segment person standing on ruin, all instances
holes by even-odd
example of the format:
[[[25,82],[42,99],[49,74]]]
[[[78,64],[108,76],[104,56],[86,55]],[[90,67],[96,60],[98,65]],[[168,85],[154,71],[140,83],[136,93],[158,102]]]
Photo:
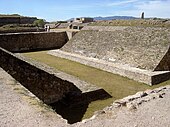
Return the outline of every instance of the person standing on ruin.
[[[142,12],[141,17],[141,19],[144,19],[144,12]]]
[[[50,26],[47,26],[47,32],[50,32]]]
[[[46,24],[44,29],[45,29],[46,32],[47,30],[47,26]]]

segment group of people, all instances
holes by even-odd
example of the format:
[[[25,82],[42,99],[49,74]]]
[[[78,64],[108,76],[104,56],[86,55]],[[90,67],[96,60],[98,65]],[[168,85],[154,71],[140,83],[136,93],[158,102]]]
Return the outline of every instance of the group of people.
[[[50,32],[50,26],[45,26],[45,31]]]

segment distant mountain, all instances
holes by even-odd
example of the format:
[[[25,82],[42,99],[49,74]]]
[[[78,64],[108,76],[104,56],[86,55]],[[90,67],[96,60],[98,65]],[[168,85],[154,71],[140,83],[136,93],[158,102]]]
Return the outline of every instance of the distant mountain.
[[[98,16],[100,17],[91,17],[94,18],[95,21],[105,20],[109,20],[122,19],[122,20],[125,19],[123,20],[136,19],[138,18],[131,16],[112,16],[104,17]],[[69,19],[66,21],[70,21],[75,19],[73,18]]]
[[[112,16],[106,17],[102,17],[98,16],[100,17],[94,17],[94,20],[98,21],[101,20],[109,20],[122,19],[126,20],[133,19],[138,19],[136,17],[128,16]]]
[[[65,21],[73,21],[74,19],[75,18],[71,18],[67,20]]]

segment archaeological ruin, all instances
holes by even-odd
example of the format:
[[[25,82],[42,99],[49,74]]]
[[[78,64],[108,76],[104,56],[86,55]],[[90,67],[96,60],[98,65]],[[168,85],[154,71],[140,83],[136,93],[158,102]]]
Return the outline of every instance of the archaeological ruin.
[[[51,51],[48,53],[55,55],[75,61],[80,62],[83,64],[95,67],[109,72],[118,74],[135,80],[141,82],[151,85],[157,84],[162,82],[168,80],[170,75],[170,58],[169,54],[170,50],[169,43],[169,35],[170,31],[166,28],[155,28],[147,27],[149,28],[135,27],[115,27],[93,26],[87,26],[81,31],[77,34],[65,45],[59,50]]]
[[[114,97],[103,88],[89,82],[53,68],[45,64],[26,57],[19,53],[38,51],[45,51],[52,56],[73,61],[92,67],[96,69],[125,77],[150,86],[161,83],[170,79],[170,29],[161,27],[147,27],[125,26],[86,26],[79,32],[70,31],[64,32],[34,32],[12,33],[8,33],[0,34],[0,67],[2,68],[45,103],[51,105],[55,103],[59,104],[59,102],[75,105],[80,104],[87,104],[82,114],[86,111],[89,103],[96,100],[101,100]],[[82,120],[80,119],[74,121],[70,121],[71,124]]]

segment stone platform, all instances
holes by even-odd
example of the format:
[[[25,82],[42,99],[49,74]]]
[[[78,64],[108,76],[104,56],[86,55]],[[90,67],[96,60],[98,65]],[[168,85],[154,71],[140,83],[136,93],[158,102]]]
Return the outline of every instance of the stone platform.
[[[114,62],[110,62],[103,60],[95,58],[90,57],[86,57],[81,55],[70,53],[59,50],[52,50],[47,53],[58,57],[59,57],[68,59],[74,61],[79,62],[85,65],[91,66],[102,70],[116,74],[118,74],[122,76],[127,77],[134,80],[151,85],[154,85],[160,83],[169,79],[170,79],[170,71],[154,71],[141,69],[129,66],[130,65],[124,65],[120,63]]]

